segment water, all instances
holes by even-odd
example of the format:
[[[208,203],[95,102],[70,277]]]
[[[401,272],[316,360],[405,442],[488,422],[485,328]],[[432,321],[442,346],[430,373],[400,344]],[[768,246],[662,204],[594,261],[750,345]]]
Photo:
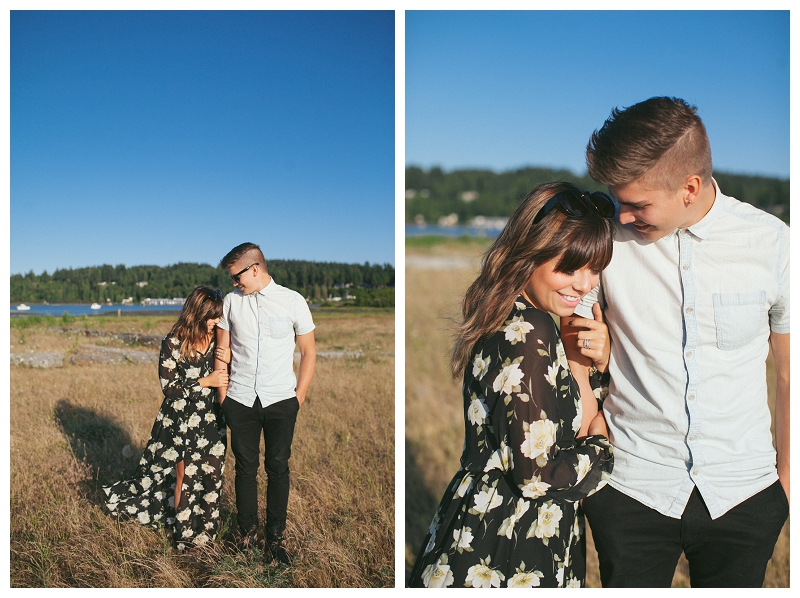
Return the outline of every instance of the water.
[[[502,229],[494,228],[467,226],[451,226],[425,225],[421,226],[412,224],[408,224],[405,228],[405,236],[414,236],[429,235],[454,237],[467,236],[496,238],[500,233]]]
[[[40,315],[62,316],[65,312],[71,316],[116,315],[118,309],[125,313],[139,313],[172,312],[179,313],[183,305],[150,305],[146,306],[138,305],[102,305],[100,309],[92,310],[89,304],[51,304],[49,305],[30,305],[30,310],[19,311],[16,304],[10,307],[10,315]]]

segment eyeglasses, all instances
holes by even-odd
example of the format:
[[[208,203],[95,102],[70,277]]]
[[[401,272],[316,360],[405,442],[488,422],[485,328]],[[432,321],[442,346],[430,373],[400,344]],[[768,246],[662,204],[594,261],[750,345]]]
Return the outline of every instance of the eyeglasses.
[[[579,193],[569,190],[557,193],[543,206],[534,219],[533,224],[538,224],[555,206],[560,206],[569,217],[582,218],[592,209],[596,210],[602,217],[609,219],[615,216],[615,206],[613,201],[607,194],[600,192],[589,193],[587,192]]]
[[[248,270],[254,266],[260,264],[257,262],[250,265],[242,270],[236,274],[230,275],[230,277],[235,284],[238,284],[241,276],[243,274]]]

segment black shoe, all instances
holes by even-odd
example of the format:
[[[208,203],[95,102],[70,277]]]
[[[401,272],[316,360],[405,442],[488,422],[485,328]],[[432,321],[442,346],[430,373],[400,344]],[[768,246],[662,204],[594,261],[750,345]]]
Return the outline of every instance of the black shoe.
[[[272,540],[267,543],[265,554],[265,562],[268,564],[282,564],[287,566],[291,565],[291,559],[282,544],[284,539],[280,536],[279,538]]]
[[[257,527],[253,526],[247,533],[243,534],[238,544],[238,549],[242,552],[248,552],[258,547],[258,538]]]

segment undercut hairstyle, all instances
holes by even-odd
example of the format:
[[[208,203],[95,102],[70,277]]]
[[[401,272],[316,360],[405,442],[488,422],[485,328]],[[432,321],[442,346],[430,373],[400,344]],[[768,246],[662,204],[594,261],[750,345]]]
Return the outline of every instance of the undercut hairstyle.
[[[206,341],[210,341],[207,326],[208,320],[221,317],[223,312],[223,299],[217,292],[206,286],[197,286],[187,299],[177,321],[170,331],[170,336],[177,338],[180,342],[179,351],[182,358],[193,359],[198,356],[197,345],[204,345]]]
[[[259,246],[253,243],[246,242],[236,246],[223,257],[220,263],[220,267],[226,270],[230,269],[233,265],[243,257],[246,256],[250,259],[252,263],[258,263],[266,271],[267,268],[264,256]]]
[[[534,190],[516,207],[504,229],[483,257],[480,273],[467,291],[462,303],[462,322],[456,329],[454,347],[451,359],[451,372],[454,378],[462,377],[476,343],[496,332],[510,314],[514,303],[535,269],[540,265],[555,258],[559,258],[555,270],[561,272],[571,272],[586,266],[599,271],[605,269],[611,260],[613,248],[613,229],[611,220],[603,217],[595,210],[591,209],[582,218],[570,217],[561,209],[552,209],[539,223],[533,224],[534,219],[546,202],[557,193],[570,190],[580,195],[583,191],[570,183],[545,183]]]
[[[678,98],[664,97],[654,97],[621,110],[616,107],[600,129],[593,132],[586,151],[586,162],[589,175],[595,180],[609,186],[623,186],[640,180],[649,188],[666,189],[672,192],[678,190],[690,175],[699,175],[703,186],[710,184],[712,172],[711,150],[705,127],[697,114],[697,108]]]

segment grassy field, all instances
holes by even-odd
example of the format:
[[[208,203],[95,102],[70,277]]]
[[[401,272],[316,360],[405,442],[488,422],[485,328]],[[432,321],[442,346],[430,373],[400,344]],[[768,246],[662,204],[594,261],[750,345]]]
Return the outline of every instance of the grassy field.
[[[12,587],[386,587],[394,584],[394,313],[389,309],[315,310],[317,351],[363,352],[363,357],[318,358],[315,378],[298,418],[291,462],[292,486],[288,510],[287,547],[296,559],[290,568],[265,568],[258,552],[248,556],[237,552],[233,545],[235,523],[234,456],[228,451],[222,496],[222,529],[216,545],[193,556],[174,553],[164,532],[113,519],[104,511],[101,485],[129,476],[134,470],[162,400],[156,364],[101,364],[42,369],[11,365],[10,393],[10,582]],[[62,324],[61,319],[11,320],[11,353],[80,352],[83,343],[125,348],[121,341],[53,331],[48,327]],[[94,317],[66,322],[70,327],[165,335],[176,317]],[[261,523],[264,519],[264,468],[259,472]],[[158,349],[135,347],[156,353]]]
[[[452,340],[451,332],[460,310],[459,303],[467,287],[477,275],[480,257],[488,246],[486,239],[406,239],[406,385],[405,458],[406,543],[405,552],[406,576],[408,575],[427,531],[429,523],[447,484],[458,469],[464,431],[460,384],[450,378],[448,366]],[[789,587],[789,525],[787,521],[767,570],[765,587]],[[588,540],[587,587],[601,587],[596,553],[589,531]],[[673,580],[673,587],[689,587],[688,565],[682,557]],[[770,408],[774,402],[774,387],[770,383],[769,392]],[[770,376],[774,376],[771,358],[768,363]]]

